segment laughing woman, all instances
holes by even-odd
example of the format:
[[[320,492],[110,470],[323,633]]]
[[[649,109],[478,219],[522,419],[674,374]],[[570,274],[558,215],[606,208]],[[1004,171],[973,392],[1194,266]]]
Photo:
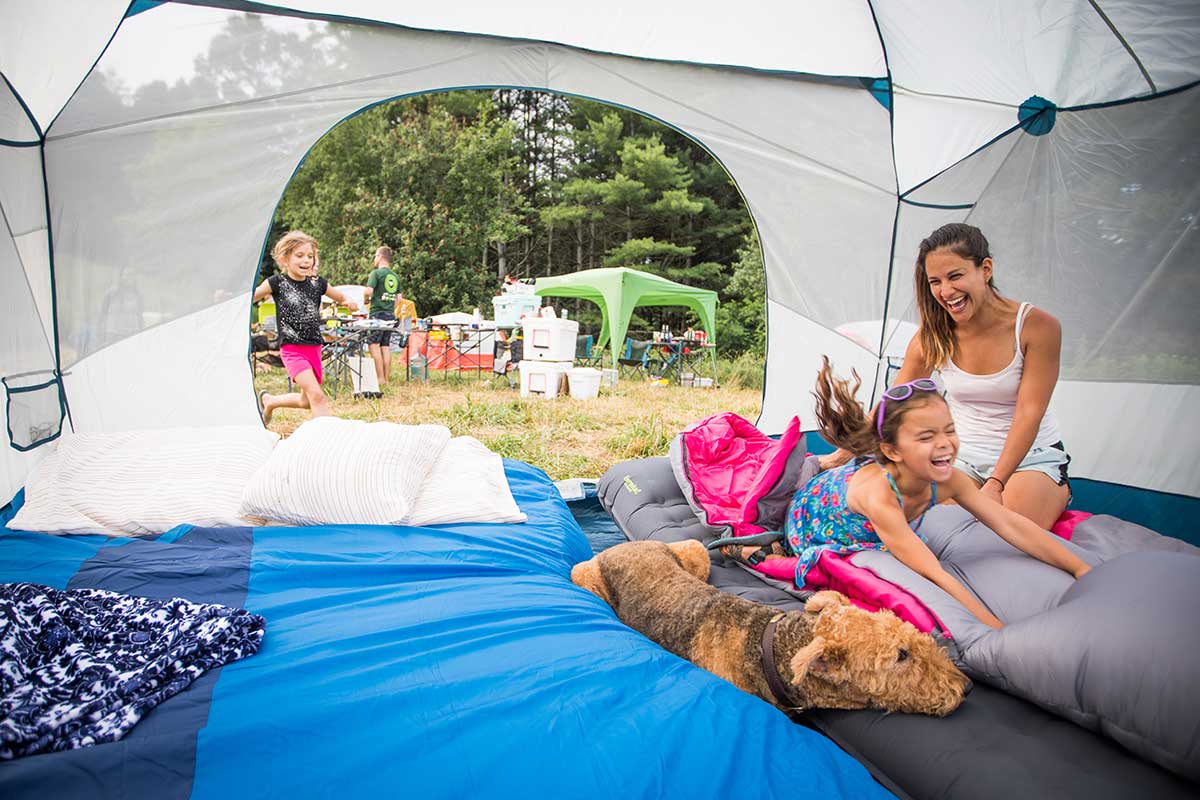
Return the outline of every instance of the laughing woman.
[[[1029,304],[1004,297],[995,289],[989,245],[979,228],[959,223],[944,225],[921,242],[915,269],[915,288],[921,320],[920,332],[910,341],[897,384],[928,376],[936,369],[940,374],[961,444],[956,466],[976,481],[984,494],[1045,528],[1053,526],[1071,498],[1066,471],[1071,457],[1066,453],[1053,415],[1047,409],[1060,371],[1061,325],[1052,315]]]

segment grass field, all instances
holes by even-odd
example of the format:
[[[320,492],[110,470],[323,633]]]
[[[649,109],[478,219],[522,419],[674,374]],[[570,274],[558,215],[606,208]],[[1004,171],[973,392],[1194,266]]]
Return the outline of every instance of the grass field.
[[[598,477],[619,461],[665,454],[671,438],[688,424],[719,411],[733,411],[753,421],[761,408],[761,390],[734,385],[737,379],[720,388],[685,388],[624,379],[614,388],[602,390],[597,400],[522,398],[503,378],[444,378],[436,373],[428,382],[407,382],[395,376],[382,399],[352,399],[346,392],[331,400],[335,415],[371,421],[384,420],[404,424],[432,423],[446,425],[453,435],[471,435],[502,456],[522,460],[542,468],[555,480],[573,477]],[[269,427],[285,436],[309,417],[307,411],[277,410]],[[256,389],[276,393],[286,391],[286,375],[281,368],[257,374]]]

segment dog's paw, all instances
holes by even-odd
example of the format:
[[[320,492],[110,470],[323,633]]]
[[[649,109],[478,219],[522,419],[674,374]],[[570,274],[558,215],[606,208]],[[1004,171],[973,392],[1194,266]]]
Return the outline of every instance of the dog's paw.
[[[605,580],[599,566],[598,557],[594,557],[587,561],[576,564],[571,571],[571,580],[574,584],[591,592],[611,605],[611,597]]]
[[[707,548],[701,542],[694,540],[685,540],[669,543],[668,546],[680,562],[684,570],[702,581],[707,582],[710,572],[711,562]]]

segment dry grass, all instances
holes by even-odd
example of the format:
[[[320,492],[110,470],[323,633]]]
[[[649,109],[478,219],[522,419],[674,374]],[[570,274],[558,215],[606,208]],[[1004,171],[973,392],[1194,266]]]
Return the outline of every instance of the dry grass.
[[[522,400],[503,378],[456,378],[434,374],[429,382],[407,382],[394,376],[382,400],[354,399],[344,392],[332,401],[335,415],[372,421],[385,420],[403,424],[433,423],[446,425],[454,435],[472,435],[501,455],[535,464],[556,480],[572,477],[597,477],[619,461],[665,454],[671,438],[686,425],[719,411],[732,411],[752,420],[758,416],[762,393],[753,389],[723,387],[706,389],[659,386],[624,378],[614,389],[602,389],[599,399],[584,401],[567,398]],[[286,436],[308,418],[308,413],[289,409],[275,412],[270,428]],[[274,393],[286,390],[286,375],[280,368],[259,374],[256,388]]]

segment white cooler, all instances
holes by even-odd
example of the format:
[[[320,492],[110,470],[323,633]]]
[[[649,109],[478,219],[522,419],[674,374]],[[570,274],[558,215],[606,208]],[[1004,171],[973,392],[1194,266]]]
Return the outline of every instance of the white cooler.
[[[523,314],[537,315],[542,305],[542,297],[531,294],[517,294],[513,293],[493,297],[494,317],[496,325],[501,326],[518,325]]]
[[[570,394],[573,399],[592,399],[598,397],[602,375],[599,369],[584,367],[578,367],[570,370],[569,377]]]
[[[576,350],[576,339],[578,332],[578,322],[574,320],[554,318],[538,318],[522,319],[523,339],[523,359],[550,362],[573,362]]]
[[[558,397],[561,384],[565,384],[564,377],[570,374],[574,362],[550,362],[534,361],[527,358],[518,363],[521,379],[520,396],[524,398],[530,396],[551,398]],[[567,387],[563,385],[562,390],[566,393]]]

